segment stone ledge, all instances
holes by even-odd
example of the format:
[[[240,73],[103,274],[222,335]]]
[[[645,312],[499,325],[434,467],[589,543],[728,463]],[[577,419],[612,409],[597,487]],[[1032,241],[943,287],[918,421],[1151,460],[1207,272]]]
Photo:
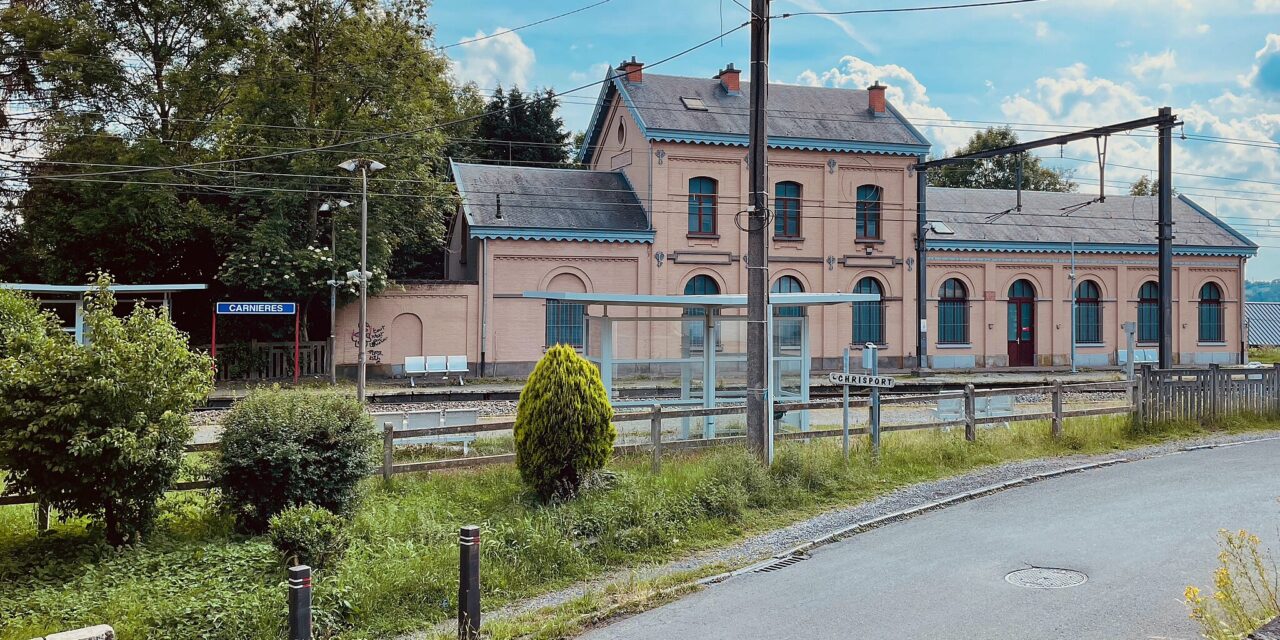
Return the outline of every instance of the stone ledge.
[[[115,634],[113,628],[108,625],[97,625],[91,627],[56,633],[44,637],[43,639],[37,638],[32,640],[115,640]]]
[[[1248,636],[1248,640],[1280,640],[1280,616],[1270,622],[1259,629],[1252,634]]]

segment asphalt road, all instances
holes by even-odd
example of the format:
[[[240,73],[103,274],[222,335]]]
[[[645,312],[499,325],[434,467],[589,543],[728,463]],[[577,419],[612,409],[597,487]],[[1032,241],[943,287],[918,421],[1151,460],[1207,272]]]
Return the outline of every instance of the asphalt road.
[[[741,575],[670,604],[586,633],[588,639],[895,639],[1051,639],[1200,638],[1181,600],[1186,585],[1209,586],[1216,561],[1218,529],[1248,529],[1260,535],[1273,549],[1280,550],[1280,441],[1267,441],[1148,459],[1057,478],[999,493],[881,528],[815,550],[811,558],[776,572]],[[1070,588],[1038,589],[1015,586],[1005,580],[1007,573],[1032,566],[1067,568],[1088,574],[1087,582]]]

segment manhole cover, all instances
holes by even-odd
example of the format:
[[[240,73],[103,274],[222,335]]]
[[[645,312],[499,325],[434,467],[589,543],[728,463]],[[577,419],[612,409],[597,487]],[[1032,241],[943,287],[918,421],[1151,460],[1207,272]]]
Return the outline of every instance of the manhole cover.
[[[1033,567],[1025,569],[1017,570],[1006,575],[1005,580],[1013,585],[1030,588],[1048,589],[1063,588],[1077,586],[1087,581],[1087,575],[1081,572],[1067,569],[1043,567]]]

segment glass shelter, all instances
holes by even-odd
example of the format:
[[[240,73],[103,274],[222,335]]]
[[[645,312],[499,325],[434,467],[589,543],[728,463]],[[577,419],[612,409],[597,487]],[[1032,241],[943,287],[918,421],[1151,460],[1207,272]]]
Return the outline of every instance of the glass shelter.
[[[648,407],[654,405],[710,408],[745,402],[747,314],[745,294],[710,294],[656,295],[527,291],[522,296],[555,304],[581,304],[585,309],[585,337],[581,349],[585,357],[599,367],[603,383],[615,408]],[[861,293],[824,293],[772,292],[767,315],[770,339],[768,404],[808,401],[812,358],[809,317],[805,307],[879,302],[880,295]],[[677,398],[627,398],[614,384],[615,379],[629,375],[679,379]],[[802,430],[808,430],[808,411],[787,414],[782,425]],[[717,437],[716,418],[703,420],[701,438]],[[682,420],[681,439],[693,438],[690,419]],[[742,424],[742,417],[720,418]]]

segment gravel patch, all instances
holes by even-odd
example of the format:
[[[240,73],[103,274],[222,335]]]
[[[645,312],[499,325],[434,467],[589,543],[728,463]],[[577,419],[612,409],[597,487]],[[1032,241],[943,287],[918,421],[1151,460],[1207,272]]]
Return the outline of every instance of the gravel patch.
[[[1123,457],[1131,461],[1157,457],[1179,452],[1191,447],[1203,448],[1280,436],[1280,431],[1222,435],[1169,442],[1116,453],[1059,457],[1012,462],[979,470],[963,475],[904,487],[865,503],[833,510],[780,529],[756,535],[723,548],[704,551],[663,564],[621,569],[584,583],[515,603],[486,614],[486,620],[509,618],[548,607],[563,604],[590,592],[600,591],[609,584],[648,580],[678,572],[704,570],[716,567],[742,567],[787,551],[838,529],[952,496],[1033,475],[1066,469],[1086,464],[1110,461]],[[439,630],[403,635],[400,640],[426,638]],[[439,629],[448,629],[449,625],[443,624]]]

